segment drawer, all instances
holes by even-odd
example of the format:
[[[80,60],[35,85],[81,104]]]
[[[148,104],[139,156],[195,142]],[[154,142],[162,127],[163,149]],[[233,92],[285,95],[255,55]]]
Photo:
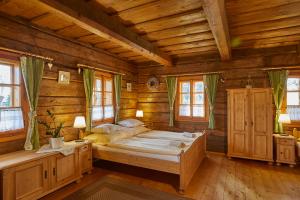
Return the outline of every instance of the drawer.
[[[88,151],[89,148],[88,145],[83,145],[85,146],[80,147],[80,152]]]
[[[286,145],[295,145],[295,141],[296,140],[292,139],[279,138],[278,141],[279,144]]]

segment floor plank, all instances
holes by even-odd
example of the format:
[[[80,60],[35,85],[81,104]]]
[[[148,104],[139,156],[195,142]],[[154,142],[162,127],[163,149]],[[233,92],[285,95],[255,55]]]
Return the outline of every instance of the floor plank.
[[[267,200],[271,199],[278,200],[300,200],[300,167],[290,168],[287,166],[270,166],[265,162],[254,161],[239,159],[227,159],[224,155],[209,154],[203,162],[191,182],[184,196],[199,200]],[[176,188],[178,187],[178,177],[174,175],[145,169],[101,161],[96,161],[92,175],[85,175],[80,184],[73,183],[57,191],[42,198],[42,200],[53,200],[61,199],[74,192],[106,176],[114,177],[116,179],[129,181],[136,184],[170,193],[177,194]]]

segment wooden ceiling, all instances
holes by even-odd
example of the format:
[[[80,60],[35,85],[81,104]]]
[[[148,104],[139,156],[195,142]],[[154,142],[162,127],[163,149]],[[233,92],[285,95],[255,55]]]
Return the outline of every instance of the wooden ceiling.
[[[172,64],[172,59],[177,58],[219,53],[223,60],[231,59],[231,48],[259,48],[299,44],[300,36],[300,0],[227,0],[225,5],[223,0],[98,0],[20,0],[0,0],[0,12],[23,19],[35,25],[51,31],[56,34],[86,43],[94,47],[102,49],[130,62],[139,63],[153,61],[168,66]]]
[[[226,7],[227,14],[229,25],[229,30],[233,48],[261,48],[281,46],[300,44],[300,0],[253,0],[249,1],[241,0],[227,0]]]

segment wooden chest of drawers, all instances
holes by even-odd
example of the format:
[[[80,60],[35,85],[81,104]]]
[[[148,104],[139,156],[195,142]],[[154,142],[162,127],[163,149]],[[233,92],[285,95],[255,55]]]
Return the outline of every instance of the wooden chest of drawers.
[[[65,156],[58,152],[44,153],[36,153],[33,151],[20,151],[2,155],[0,157],[0,199],[7,200],[16,200],[14,199],[23,200],[28,199],[32,200],[37,199],[58,189],[74,181],[79,181],[83,173],[92,171],[92,154],[91,143],[82,143],[80,144],[76,144],[75,152],[69,155]]]
[[[275,149],[276,157],[276,161],[277,165],[280,165],[281,163],[285,163],[290,165],[290,167],[294,167],[292,166],[296,165],[296,141],[294,136],[282,136],[278,134],[274,134]]]

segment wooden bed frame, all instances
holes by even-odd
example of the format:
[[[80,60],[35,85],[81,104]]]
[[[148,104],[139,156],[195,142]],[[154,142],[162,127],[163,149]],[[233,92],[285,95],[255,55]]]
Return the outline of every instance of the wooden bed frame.
[[[181,152],[180,157],[180,162],[175,162],[153,158],[146,157],[127,154],[126,153],[114,152],[93,149],[93,157],[99,159],[111,161],[119,163],[151,169],[170,173],[174,174],[178,174],[180,179],[179,188],[179,192],[182,193],[184,192],[191,180],[193,176],[199,167],[202,161],[206,155],[206,134],[204,130],[203,135],[197,138],[193,143],[188,150]]]

